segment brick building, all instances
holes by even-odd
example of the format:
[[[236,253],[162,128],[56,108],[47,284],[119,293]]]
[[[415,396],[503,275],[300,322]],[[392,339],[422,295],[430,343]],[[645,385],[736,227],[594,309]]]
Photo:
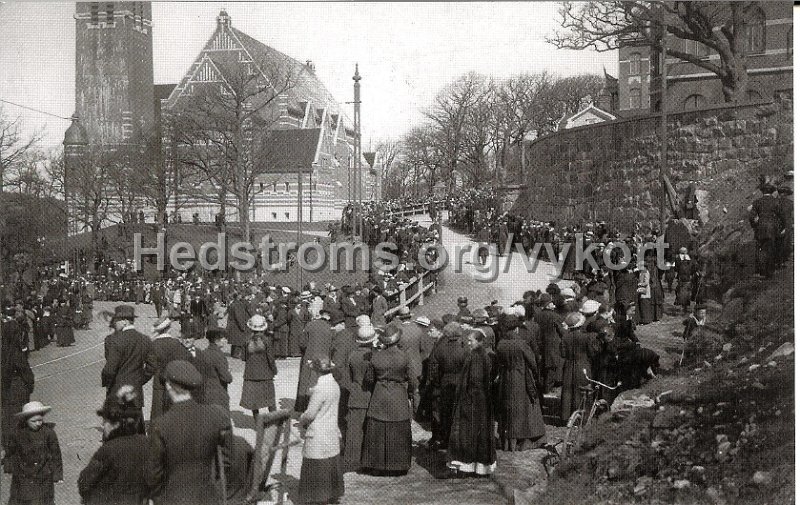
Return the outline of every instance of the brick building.
[[[779,94],[792,94],[792,58],[793,30],[792,3],[784,1],[763,1],[745,27],[745,47],[749,80],[747,95],[747,101],[767,99]],[[635,38],[620,41],[618,84],[619,113],[622,117],[657,111],[660,106],[659,53]],[[720,80],[716,75],[691,63],[668,57],[667,62],[667,111],[691,110],[723,103],[724,99]],[[712,61],[720,57],[703,44],[669,35],[668,46]]]
[[[141,135],[154,135],[161,140],[167,173],[174,175],[180,158],[168,119],[184,107],[192,107],[192,99],[215,85],[224,94],[228,89],[226,79],[243,69],[268,75],[265,66],[281,64],[292,73],[292,84],[270,100],[270,105],[260,110],[247,135],[273,147],[254,162],[259,166],[250,218],[254,221],[296,221],[298,217],[298,185],[302,188],[303,221],[337,220],[355,189],[354,128],[339,105],[316,75],[312,62],[302,63],[256,40],[233,27],[230,16],[223,10],[217,18],[216,29],[178,84],[154,86],[150,3],[143,2],[110,2],[106,3],[79,3],[76,10],[76,120],[65,135],[66,171],[85,146],[102,145],[113,149],[114,144],[133,142]],[[221,208],[201,192],[214,193],[219,189],[190,177],[170,180],[171,193],[167,211],[180,213],[185,222],[196,212],[202,221],[212,221]],[[373,158],[371,163],[362,155],[362,195],[365,200],[380,199],[380,166]],[[227,203],[226,221],[238,221],[233,199]],[[154,219],[155,209],[143,208],[149,222]]]

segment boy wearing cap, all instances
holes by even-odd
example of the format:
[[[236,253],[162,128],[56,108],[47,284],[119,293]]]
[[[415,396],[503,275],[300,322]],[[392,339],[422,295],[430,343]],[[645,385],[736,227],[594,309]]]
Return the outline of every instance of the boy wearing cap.
[[[221,501],[218,485],[214,477],[215,460],[220,446],[229,453],[232,449],[231,424],[225,412],[216,405],[200,405],[192,398],[192,390],[203,386],[203,377],[191,363],[180,359],[168,364],[164,371],[167,392],[173,404],[168,412],[152,422],[149,437],[149,453],[146,478],[155,505],[218,505]]]
[[[51,425],[44,423],[44,415],[50,411],[51,407],[42,405],[38,400],[24,404],[21,412],[16,414],[18,425],[10,438],[6,454],[5,472],[12,474],[10,489],[9,505],[22,504],[54,505],[54,483],[63,481],[62,457],[58,439]]]

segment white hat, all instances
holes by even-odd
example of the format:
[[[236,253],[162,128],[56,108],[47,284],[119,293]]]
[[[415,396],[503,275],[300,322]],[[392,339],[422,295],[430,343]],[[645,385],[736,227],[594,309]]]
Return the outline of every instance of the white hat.
[[[14,414],[18,417],[25,418],[31,417],[37,415],[43,415],[47,413],[51,410],[51,407],[43,405],[40,401],[32,401],[24,405],[21,412]]]
[[[520,305],[517,305],[513,307],[514,309],[514,313],[517,317],[524,318],[526,315],[524,306]]]
[[[429,318],[425,316],[420,316],[415,319],[415,322],[423,326],[428,327],[432,324]]]
[[[311,298],[312,295],[310,291],[304,291],[300,293],[300,298],[303,299]]]
[[[364,344],[373,343],[377,339],[377,335],[376,330],[374,326],[369,324],[359,328],[357,334],[357,339],[356,341],[360,344]]]
[[[256,314],[249,319],[247,323],[248,328],[254,331],[263,331],[267,329],[267,322],[263,315]]]
[[[561,296],[565,298],[575,298],[576,296],[575,291],[571,288],[567,287],[569,288],[565,288],[560,291]]]
[[[595,313],[599,310],[601,303],[595,300],[587,299],[580,308],[580,312],[585,315],[590,315]]]
[[[370,316],[363,314],[356,317],[355,321],[358,327],[364,327],[371,324]]]
[[[283,293],[288,294],[292,293],[291,292],[291,288],[287,287],[288,286],[283,286],[282,289]]]

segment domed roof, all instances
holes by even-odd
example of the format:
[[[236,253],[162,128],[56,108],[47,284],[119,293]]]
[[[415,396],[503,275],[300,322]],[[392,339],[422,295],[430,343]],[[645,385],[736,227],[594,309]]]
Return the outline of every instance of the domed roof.
[[[63,144],[66,145],[88,145],[88,138],[86,132],[77,115],[73,115],[71,124],[66,131]]]

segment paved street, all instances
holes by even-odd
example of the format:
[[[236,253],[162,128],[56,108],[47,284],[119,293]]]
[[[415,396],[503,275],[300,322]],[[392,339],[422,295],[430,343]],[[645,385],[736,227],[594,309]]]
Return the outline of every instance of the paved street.
[[[36,376],[36,389],[32,398],[54,407],[47,420],[54,423],[61,443],[65,470],[65,482],[56,488],[57,504],[79,504],[76,482],[78,474],[100,444],[99,418],[93,413],[102,403],[104,391],[100,386],[100,372],[104,364],[103,340],[109,331],[100,314],[104,311],[113,311],[114,302],[96,302],[95,319],[89,330],[77,332],[77,345],[68,348],[48,347],[31,355],[31,364]],[[505,503],[503,496],[514,488],[528,488],[544,481],[544,476],[540,461],[544,451],[498,454],[498,471],[493,479],[444,480],[445,453],[433,454],[416,448],[412,470],[405,477],[381,478],[352,474],[345,475],[346,495],[341,503],[352,504],[390,503],[484,504]],[[502,264],[509,260],[509,265],[493,283],[478,282],[476,265],[466,264],[463,272],[457,272],[452,261],[441,273],[438,294],[426,297],[424,306],[415,308],[414,313],[435,317],[456,311],[455,298],[461,295],[468,296],[472,308],[485,305],[496,299],[502,306],[516,300],[528,289],[544,289],[552,278],[553,265],[542,264],[532,273],[527,272],[519,254],[499,258]],[[229,389],[232,401],[232,418],[236,433],[253,444],[255,440],[252,417],[238,406],[242,385],[243,361],[228,360],[235,380]],[[276,380],[276,391],[282,408],[291,408],[295,397],[299,362],[298,358],[278,361],[279,374]],[[664,346],[678,340],[667,333],[676,329],[675,321],[670,321],[643,328],[644,345],[655,348],[670,361],[674,353],[664,352]],[[290,450],[288,476],[277,476],[287,484],[290,499],[295,496],[301,461],[301,445]],[[136,305],[138,330],[148,334],[156,319],[153,305]],[[443,246],[449,250],[468,242],[468,238],[445,227],[443,231]],[[426,441],[430,434],[415,424],[413,431],[415,442]],[[2,500],[7,500],[8,475],[3,475]],[[149,412],[150,385],[145,390],[145,412]],[[549,437],[557,436],[558,428],[550,428]],[[300,436],[295,427],[294,437]]]

